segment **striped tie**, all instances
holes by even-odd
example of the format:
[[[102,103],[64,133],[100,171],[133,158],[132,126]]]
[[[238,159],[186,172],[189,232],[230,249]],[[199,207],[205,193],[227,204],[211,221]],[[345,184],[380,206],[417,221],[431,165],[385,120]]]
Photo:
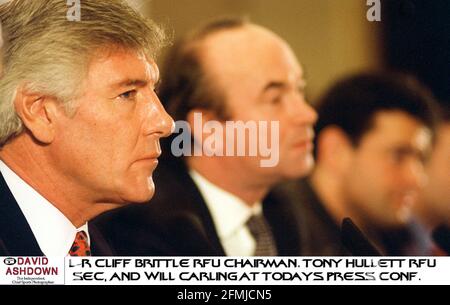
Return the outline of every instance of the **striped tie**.
[[[254,256],[277,256],[277,251],[275,241],[272,233],[270,228],[263,215],[262,214],[258,215],[252,215],[247,222],[247,226],[251,233],[255,239],[256,243],[256,247],[255,249]]]
[[[86,232],[82,231],[78,231],[76,235],[74,242],[69,252],[70,257],[71,256],[91,256],[90,246],[89,246],[88,242],[88,238]]]

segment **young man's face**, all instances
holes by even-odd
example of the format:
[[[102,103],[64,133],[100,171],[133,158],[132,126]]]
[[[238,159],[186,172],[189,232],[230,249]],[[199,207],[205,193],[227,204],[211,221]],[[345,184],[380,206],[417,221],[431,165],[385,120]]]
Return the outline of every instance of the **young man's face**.
[[[346,198],[350,208],[368,225],[380,228],[390,228],[405,224],[409,220],[412,206],[417,203],[418,193],[425,182],[424,161],[431,148],[431,133],[422,123],[404,112],[398,111],[387,111],[376,114],[373,128],[364,134],[358,146],[354,148],[344,181]]]
[[[55,141],[54,156],[62,172],[66,174],[80,193],[90,199],[94,198],[99,203],[145,202],[151,198],[154,192],[154,187],[151,175],[158,163],[157,159],[161,153],[159,138],[170,135],[174,123],[163,108],[154,90],[159,74],[156,64],[138,52],[118,50],[113,50],[106,54],[100,54],[91,62],[86,79],[80,86],[84,88],[82,96],[74,101],[77,109],[73,117],[66,116],[59,123],[59,128]]]
[[[278,37],[266,30],[256,26],[247,26],[240,29],[227,31],[214,35],[205,42],[204,62],[212,79],[225,95],[225,103],[231,121],[255,122],[266,121],[270,127],[271,122],[279,122],[279,133],[275,135],[279,143],[278,148],[278,162],[272,167],[261,168],[262,156],[248,157],[225,158],[223,162],[228,162],[242,173],[248,174],[254,182],[273,183],[285,178],[294,178],[306,175],[312,169],[314,162],[312,155],[313,125],[317,118],[315,111],[307,104],[304,94],[305,81],[302,68],[294,54],[287,44]],[[251,142],[247,136],[246,147]],[[270,132],[263,137],[270,139]]]

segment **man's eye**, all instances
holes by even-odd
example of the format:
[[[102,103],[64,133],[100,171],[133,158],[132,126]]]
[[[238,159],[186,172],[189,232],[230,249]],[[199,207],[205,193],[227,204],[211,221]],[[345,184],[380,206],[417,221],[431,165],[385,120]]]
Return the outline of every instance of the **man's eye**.
[[[136,95],[136,90],[131,90],[126,92],[125,92],[119,95],[119,96],[121,99],[125,99],[129,100],[130,99],[134,99]]]
[[[394,163],[401,163],[403,159],[404,155],[400,153],[394,152],[391,156],[392,159]]]
[[[271,104],[273,105],[277,105],[281,103],[282,101],[282,96],[277,96],[271,99]]]

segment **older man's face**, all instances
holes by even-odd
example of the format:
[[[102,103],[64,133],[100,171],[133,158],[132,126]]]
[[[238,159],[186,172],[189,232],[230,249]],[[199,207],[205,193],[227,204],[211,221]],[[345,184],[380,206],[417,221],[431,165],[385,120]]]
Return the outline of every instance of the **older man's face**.
[[[218,87],[225,93],[226,105],[231,120],[247,122],[279,122],[279,133],[275,135],[279,141],[279,161],[274,167],[264,168],[260,167],[261,156],[228,158],[223,161],[232,163],[230,166],[237,166],[241,171],[251,175],[251,179],[263,183],[269,182],[273,183],[286,178],[294,178],[306,175],[311,169],[314,164],[312,154],[313,125],[317,118],[316,112],[307,104],[304,94],[305,81],[303,71],[290,47],[276,35],[262,28],[255,26],[248,26],[241,29],[227,31],[214,35],[206,40],[203,50],[204,62],[209,74],[216,82]]]
[[[174,123],[163,108],[154,90],[159,74],[156,64],[138,52],[117,50],[97,57],[91,62],[86,79],[80,86],[84,89],[82,96],[75,100],[75,104],[78,108],[74,116],[67,116],[59,122],[59,129],[53,147],[57,147],[53,154],[61,170],[73,183],[75,188],[89,200],[93,198],[99,203],[145,202],[151,198],[154,192],[154,186],[151,175],[158,163],[157,159],[161,153],[159,138],[170,135]]]

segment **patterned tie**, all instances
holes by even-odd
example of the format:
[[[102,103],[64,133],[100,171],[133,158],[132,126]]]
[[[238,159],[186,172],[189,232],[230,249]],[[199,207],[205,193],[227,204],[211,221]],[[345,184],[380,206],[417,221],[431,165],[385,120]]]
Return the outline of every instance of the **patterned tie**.
[[[76,235],[74,242],[69,252],[70,257],[71,256],[91,256],[90,246],[89,246],[88,242],[88,238],[86,232],[82,231],[78,231]]]
[[[255,239],[256,243],[256,247],[255,249],[254,256],[277,256],[277,251],[275,241],[272,233],[270,228],[262,214],[258,215],[252,215],[247,222],[247,226],[251,233]]]

